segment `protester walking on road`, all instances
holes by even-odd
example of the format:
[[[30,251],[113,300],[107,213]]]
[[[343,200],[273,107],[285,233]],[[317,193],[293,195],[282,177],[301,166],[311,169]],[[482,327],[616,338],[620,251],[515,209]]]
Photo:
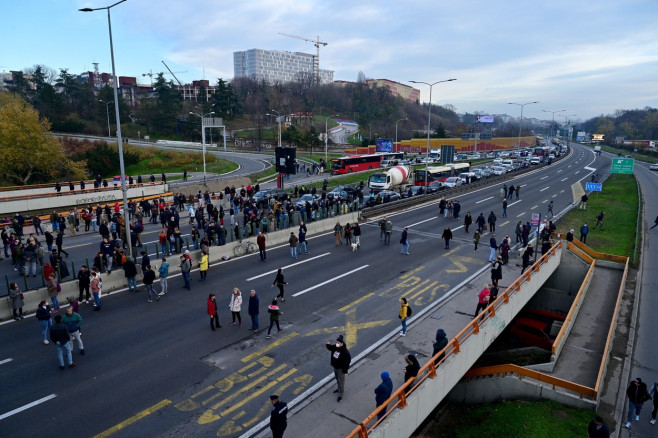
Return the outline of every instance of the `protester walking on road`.
[[[184,282],[184,289],[191,290],[190,276],[191,266],[191,261],[183,254],[180,258],[181,263],[179,265]]]
[[[341,401],[344,395],[345,376],[348,372],[351,361],[351,356],[344,342],[343,335],[339,335],[335,342],[330,341],[326,343],[326,347],[331,353],[331,359],[330,363],[334,370],[334,374],[338,388],[333,392],[338,394],[337,402]]]
[[[12,305],[13,316],[14,320],[18,320],[23,319],[24,295],[20,290],[16,282],[11,282],[9,289],[9,295]]]
[[[493,211],[491,211],[488,217],[487,221],[489,225],[489,229],[491,233],[495,232],[495,227],[497,219],[497,218]]]
[[[338,222],[337,221],[334,227],[335,242],[335,246],[342,245],[342,227],[340,223]]]
[[[299,239],[295,236],[294,232],[291,232],[290,235],[288,242],[290,247],[290,257],[293,259],[297,259],[297,246]]]
[[[552,199],[548,204],[547,207],[547,216],[545,217],[549,218],[549,214],[551,219],[553,216],[553,209],[554,203]]]
[[[400,300],[400,309],[398,317],[401,321],[401,325],[402,329],[399,336],[406,336],[406,331],[407,329],[406,322],[410,314],[408,303],[406,298],[402,297]]]
[[[654,425],[656,424],[656,416],[658,412],[658,381],[656,381],[652,386],[649,392],[649,394],[652,398],[652,418],[650,421],[651,424]]]
[[[90,290],[90,284],[91,280],[90,277],[90,273],[86,265],[82,265],[80,269],[77,274],[79,293],[78,301],[81,302],[83,301],[83,296],[84,294],[86,304],[88,303],[91,297]]]
[[[200,279],[201,283],[206,281],[208,268],[209,267],[208,254],[203,253],[201,257],[199,265]]]
[[[449,226],[448,227],[447,225],[442,234],[442,238],[444,239],[445,243],[445,248],[443,249],[449,249],[449,243],[450,241],[453,237],[452,232]]]
[[[277,274],[273,282],[271,287],[272,287],[276,284],[279,290],[279,294],[275,298],[280,298],[282,302],[285,301],[284,296],[284,285],[288,285],[289,283],[285,281],[283,274],[283,268],[279,268],[277,272]]]
[[[474,245],[474,252],[476,252],[478,248],[478,243],[479,245],[481,235],[479,230],[475,230],[473,239]]]
[[[161,265],[158,269],[160,281],[161,289],[159,296],[165,295],[168,291],[168,285],[167,280],[169,273],[169,264],[163,256]]]
[[[508,205],[507,198],[505,198],[502,203],[502,217],[505,218],[507,217],[507,209]]]
[[[390,240],[392,233],[393,229],[393,225],[391,220],[389,218],[385,218],[386,222],[385,223],[385,237],[384,244],[388,246],[390,246]],[[657,225],[658,223],[658,217],[657,219]]]
[[[268,307],[268,311],[270,318],[270,323],[267,335],[267,339],[271,339],[271,331],[275,323],[279,334],[282,331],[279,324],[279,317],[284,313],[281,312],[276,299],[274,299]]]
[[[90,286],[93,298],[94,298],[94,311],[101,311],[101,302],[102,284],[102,280],[98,269],[93,267],[91,277],[91,284]]]
[[[48,331],[52,325],[51,312],[51,308],[47,304],[46,300],[42,300],[39,304],[36,313],[36,317],[39,322],[41,326],[42,332],[42,340],[44,344],[49,344],[48,337]]]
[[[400,242],[401,246],[401,251],[400,253],[405,255],[409,255],[409,248],[408,231],[408,227],[405,227],[402,232],[401,234],[401,238]]]
[[[63,356],[66,354],[68,367],[73,369],[77,364],[73,362],[72,355],[72,344],[69,331],[66,325],[62,323],[62,315],[56,315],[54,319],[55,322],[50,329],[50,337],[52,342],[56,345],[58,362],[61,370],[65,369],[65,365]]]
[[[287,427],[287,419],[288,407],[285,402],[280,400],[278,395],[270,395],[270,400],[273,406],[271,413],[270,420],[270,428],[272,431],[272,438],[282,438],[284,432]]]
[[[658,215],[655,220],[654,225],[649,229],[651,230],[657,226],[658,226]]]
[[[156,302],[161,297],[155,291],[153,285],[154,280],[155,282],[155,272],[152,270],[150,265],[147,265],[143,277],[143,283],[145,287],[147,294],[148,299],[147,302],[152,303],[154,298]]]
[[[250,330],[254,330],[254,333],[258,331],[259,327],[259,298],[256,293],[256,291],[252,289],[250,292],[250,295],[248,305],[248,313],[251,318],[251,326]]]
[[[241,316],[240,311],[241,313],[242,298],[240,290],[238,288],[234,288],[229,305],[229,308],[232,314],[232,321],[229,325],[236,325],[236,316],[237,318],[239,327],[243,326],[242,325],[241,320]]]
[[[210,317],[210,327],[213,332],[217,328],[221,328],[219,321],[217,305],[216,300],[216,295],[210,292],[207,302],[207,312]]]
[[[388,372],[384,371],[380,375],[382,382],[374,389],[375,397],[376,407],[380,406],[389,399],[392,393],[393,387],[393,383]],[[377,418],[380,419],[385,415],[387,410],[387,405],[379,414],[378,412]]]
[[[469,228],[471,225],[473,221],[470,211],[469,213],[468,211],[464,218],[464,223],[465,233],[469,233]]]
[[[137,276],[137,268],[134,262],[130,256],[126,256],[126,261],[123,265],[124,275],[127,280],[128,288],[129,292],[136,292],[138,287],[136,278]]]
[[[69,254],[67,251],[63,250],[62,245],[63,247],[63,239],[64,231],[62,228],[55,239],[55,243],[57,247],[57,255],[61,255],[63,253],[65,254],[68,259]]]
[[[519,200],[520,196],[521,185],[517,185],[515,189],[515,196],[516,200]]]
[[[61,290],[61,286],[55,277],[54,273],[49,276],[47,284],[47,288],[48,294],[52,302],[53,306],[53,311],[55,312],[59,311],[59,307],[60,308],[57,296]]]
[[[495,238],[496,234],[492,234],[490,238],[490,249],[489,262],[493,262],[495,259],[496,255],[496,251],[498,248],[497,242]]]
[[[652,399],[647,390],[647,386],[639,377],[632,381],[627,389],[626,393],[629,401],[628,405],[627,422],[625,425],[626,428],[631,428],[632,417],[635,415],[635,420],[640,421],[640,413],[644,402]]]
[[[266,261],[266,236],[260,231],[256,239],[259,251],[261,261]]]
[[[478,229],[477,229],[480,234],[484,231],[486,223],[486,220],[482,212],[481,212],[479,216],[477,217],[476,221]]]
[[[79,313],[75,312],[73,306],[69,306],[66,310],[65,314],[62,318],[62,322],[66,325],[69,331],[71,339],[71,343],[75,339],[77,342],[79,349],[81,355],[85,355],[85,351],[83,342],[81,338],[81,327],[83,320]]]

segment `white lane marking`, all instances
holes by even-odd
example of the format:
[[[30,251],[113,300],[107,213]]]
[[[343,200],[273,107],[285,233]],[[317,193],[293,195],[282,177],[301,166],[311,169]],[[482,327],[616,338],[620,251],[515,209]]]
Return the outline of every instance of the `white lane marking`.
[[[561,182],[565,181],[569,178],[564,178],[560,180],[562,181]]]
[[[576,175],[581,171],[576,171],[575,174]]]
[[[409,225],[405,226],[408,227],[412,227],[416,225],[417,225],[433,220],[437,219],[435,218],[437,217],[433,217],[428,219]]]
[[[523,187],[527,186],[527,184],[523,184],[523,185],[520,186]]]
[[[477,204],[478,204],[482,202],[484,202],[488,200],[493,198],[493,196],[490,196],[490,197],[483,199],[479,201],[474,202]]]
[[[591,171],[595,171],[597,169],[587,166],[585,166],[584,169],[587,170]]]
[[[542,180],[548,178],[548,176],[549,175],[545,176],[539,179]]]
[[[569,165],[568,168],[572,167],[572,165]]]
[[[16,414],[35,406],[39,404],[43,403],[56,397],[56,394],[51,394],[51,395],[44,397],[40,399],[18,408],[1,415],[0,416],[0,420],[2,420]]]
[[[516,204],[521,202],[521,200],[517,200],[517,201],[508,205],[508,207],[510,207]]]
[[[11,362],[13,359],[11,358],[7,358],[9,359],[5,359],[1,361],[0,360],[0,365]]]
[[[566,192],[565,191],[565,190],[561,190],[560,193]]]
[[[522,217],[525,216],[525,212],[522,213],[516,216],[518,219],[518,217]]]
[[[363,269],[369,267],[369,265],[365,265],[348,272],[347,272],[311,287],[296,293],[291,296],[295,297],[301,295],[323,286],[334,281]]]
[[[460,229],[464,227],[464,225],[462,225],[455,228],[452,228],[451,231],[454,231]]]
[[[542,192],[550,188],[548,187],[546,187],[540,190],[540,192]]]
[[[556,172],[558,173],[562,172],[562,169],[561,169]]]
[[[288,269],[288,268],[303,264],[311,261],[331,254],[332,253],[325,253],[319,255],[302,260],[302,261],[298,262],[285,266],[281,267],[284,269]],[[278,268],[253,277],[247,278],[246,281],[251,281],[277,272]]]

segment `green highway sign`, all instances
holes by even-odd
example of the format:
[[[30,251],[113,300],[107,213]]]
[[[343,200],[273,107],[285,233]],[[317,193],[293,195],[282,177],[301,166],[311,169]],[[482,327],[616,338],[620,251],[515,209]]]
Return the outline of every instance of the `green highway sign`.
[[[630,158],[614,158],[612,161],[611,173],[626,174],[632,174],[634,165],[634,159]]]

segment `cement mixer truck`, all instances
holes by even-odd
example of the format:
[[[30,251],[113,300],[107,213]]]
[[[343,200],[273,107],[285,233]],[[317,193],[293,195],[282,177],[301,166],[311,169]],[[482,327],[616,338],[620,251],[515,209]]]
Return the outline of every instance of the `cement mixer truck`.
[[[395,166],[382,173],[375,173],[371,175],[368,180],[368,187],[370,191],[375,193],[384,190],[392,190],[401,191],[405,190],[409,185],[413,185],[413,173],[408,166]]]

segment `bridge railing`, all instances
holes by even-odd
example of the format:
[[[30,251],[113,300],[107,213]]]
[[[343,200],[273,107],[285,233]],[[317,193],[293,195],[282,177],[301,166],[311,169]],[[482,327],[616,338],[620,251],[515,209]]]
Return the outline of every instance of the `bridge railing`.
[[[437,377],[437,368],[452,355],[459,354],[462,347],[469,338],[480,333],[480,327],[496,315],[497,310],[509,303],[511,297],[521,291],[521,285],[532,278],[550,258],[558,256],[557,249],[563,247],[563,243],[560,239],[547,253],[542,256],[523,274],[519,277],[492,302],[448,343],[446,347],[429,360],[426,364],[421,367],[416,378],[408,380],[394,391],[389,399],[372,412],[349,434],[348,438],[358,437],[365,438],[387,417],[397,409],[404,409],[407,405],[407,397],[428,379],[433,379]],[[376,418],[384,409],[388,409],[381,419]]]

